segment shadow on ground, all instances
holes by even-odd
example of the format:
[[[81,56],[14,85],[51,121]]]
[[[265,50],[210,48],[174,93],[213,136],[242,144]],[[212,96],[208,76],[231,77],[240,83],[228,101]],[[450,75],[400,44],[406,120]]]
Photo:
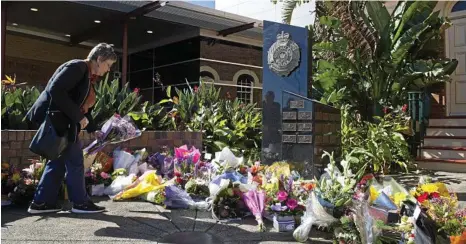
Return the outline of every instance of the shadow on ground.
[[[67,222],[77,223],[81,223],[81,221],[73,221],[77,219],[82,221],[82,226],[88,225],[90,230],[85,233],[93,233],[94,237],[87,236],[86,239],[94,239],[114,241],[117,239],[128,239],[153,242],[158,242],[164,238],[170,239],[170,243],[180,243],[187,244],[194,243],[199,244],[199,238],[189,238],[189,232],[200,232],[212,238],[204,238],[202,242],[206,244],[213,243],[217,244],[226,243],[290,243],[295,242],[291,232],[283,233],[271,232],[272,224],[270,221],[264,220],[268,229],[266,232],[256,232],[256,221],[252,218],[247,218],[234,223],[221,223],[207,218],[203,219],[197,218],[201,215],[208,218],[211,213],[185,210],[158,211],[141,210],[126,211],[126,216],[113,212],[97,214],[76,214],[70,213],[48,214],[38,216],[31,220],[25,228],[43,228],[38,232],[33,231],[31,232],[41,236],[36,241],[53,241],[53,235],[47,236],[46,231],[53,232],[53,230],[45,230],[44,226],[48,223],[60,223],[60,218]],[[2,227],[8,228],[10,224],[20,219],[30,217],[25,208],[2,208]],[[313,230],[311,234],[314,238],[307,243],[328,243],[329,234]],[[195,212],[194,219],[190,217],[177,215],[184,212],[189,213]],[[72,235],[71,240],[79,241],[79,235]],[[13,241],[13,240],[5,239],[2,235],[2,241]],[[191,225],[183,225],[186,223],[194,223]],[[42,240],[50,237],[52,240]],[[127,216],[136,214],[141,216]],[[184,235],[175,235],[182,232]],[[20,240],[16,236],[14,240]],[[97,227],[95,223],[100,223]],[[110,223],[105,224],[101,221]],[[176,234],[173,236],[168,236],[172,234]],[[28,231],[24,233],[32,233]]]

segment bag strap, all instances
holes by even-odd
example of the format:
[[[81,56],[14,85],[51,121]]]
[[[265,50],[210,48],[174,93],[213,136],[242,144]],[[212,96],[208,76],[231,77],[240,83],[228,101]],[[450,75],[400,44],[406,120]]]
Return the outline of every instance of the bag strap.
[[[51,113],[49,112],[60,112],[58,110],[56,111],[51,111],[50,108],[51,110],[52,101],[52,97],[49,93],[50,99],[50,100],[46,113],[49,114]]]

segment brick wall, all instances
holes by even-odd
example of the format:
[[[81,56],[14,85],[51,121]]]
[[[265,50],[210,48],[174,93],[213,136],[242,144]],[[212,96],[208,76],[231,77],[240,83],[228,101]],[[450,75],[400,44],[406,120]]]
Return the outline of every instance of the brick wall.
[[[14,76],[15,73],[18,83],[26,82],[30,85],[39,86],[45,86],[50,77],[59,65],[69,60],[77,58],[85,58],[90,50],[90,48],[78,47],[69,47],[65,45],[50,41],[11,34],[6,34],[5,51],[5,69],[3,73],[9,75]]]
[[[55,63],[62,63],[68,60],[78,58],[86,58],[91,48],[89,47],[71,47],[67,45],[45,40],[22,36],[11,34],[6,34],[5,51],[6,56],[50,62]]]
[[[202,134],[197,132],[162,131],[146,131],[138,138],[119,144],[106,146],[104,151],[108,153],[112,152],[118,146],[130,148],[134,150],[145,148],[149,153],[158,152],[163,146],[167,146],[171,148],[184,145],[193,146],[200,149],[202,148]],[[22,167],[26,167],[29,163],[28,159],[38,159],[39,157],[28,149],[30,142],[36,131],[30,130],[25,131],[13,130],[1,130],[1,161]],[[80,138],[84,146],[89,145],[93,140],[88,133],[81,131]]]
[[[211,44],[208,43],[213,38],[202,38],[200,44],[201,47],[200,52],[201,58],[205,58],[218,60],[238,63],[258,66],[262,66],[262,48],[258,47],[248,46],[248,45],[218,40]]]

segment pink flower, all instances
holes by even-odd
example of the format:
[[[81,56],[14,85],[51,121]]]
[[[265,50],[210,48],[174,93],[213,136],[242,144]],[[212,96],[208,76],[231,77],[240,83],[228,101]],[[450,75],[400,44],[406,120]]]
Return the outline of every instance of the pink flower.
[[[107,179],[110,178],[110,175],[104,172],[101,172],[100,175],[103,179]]]
[[[194,92],[198,92],[198,86],[194,86]]]
[[[134,93],[138,94],[140,90],[139,88],[135,88],[134,91]]]
[[[286,203],[287,207],[291,210],[294,210],[298,205],[298,204],[297,200],[291,198],[289,199],[288,199]]]
[[[405,103],[402,107],[402,111],[405,112],[407,112],[408,108],[408,105],[406,104]]]
[[[188,150],[188,147],[185,145],[178,148],[175,148],[175,157],[179,159],[191,159],[194,164],[198,162],[200,158],[201,154],[199,150],[194,147]]]
[[[283,191],[279,191],[277,194],[277,198],[279,201],[283,201],[287,199],[288,195],[287,192]]]

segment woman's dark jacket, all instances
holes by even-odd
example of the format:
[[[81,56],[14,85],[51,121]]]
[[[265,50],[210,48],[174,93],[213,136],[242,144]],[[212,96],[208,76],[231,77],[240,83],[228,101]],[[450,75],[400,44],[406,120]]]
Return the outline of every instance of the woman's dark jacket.
[[[89,74],[89,69],[85,60],[71,60],[61,65],[55,72],[50,79],[46,87],[27,114],[27,119],[40,125],[44,120],[51,100],[50,114],[51,122],[59,135],[63,135],[68,132],[69,142],[76,142],[79,135],[79,131],[81,130],[79,122],[85,117],[89,120],[89,125],[85,128],[89,133],[96,131],[96,126],[92,119],[91,112],[91,107],[86,115],[81,112],[81,106],[86,99],[92,86]]]

